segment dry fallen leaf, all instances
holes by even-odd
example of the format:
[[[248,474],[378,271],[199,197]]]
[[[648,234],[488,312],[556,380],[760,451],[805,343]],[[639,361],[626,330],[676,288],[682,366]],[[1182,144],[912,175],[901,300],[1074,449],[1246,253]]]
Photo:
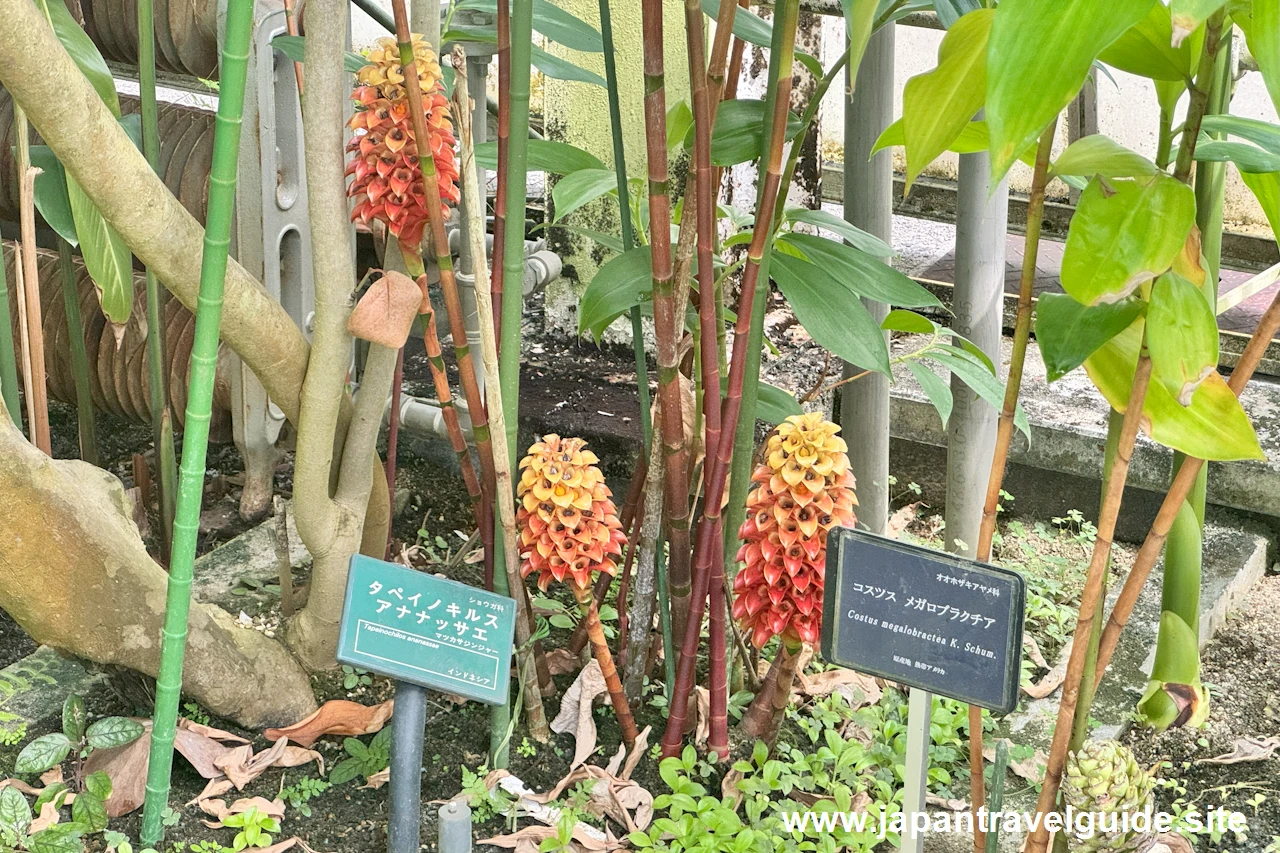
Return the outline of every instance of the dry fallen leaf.
[[[581,658],[564,648],[557,648],[549,651],[544,655],[550,675],[565,675],[577,671],[581,664]]]
[[[694,745],[701,748],[707,744],[709,737],[710,697],[708,688],[699,686],[695,688],[696,722],[694,736]]]
[[[1215,757],[1196,760],[1196,764],[1216,764],[1225,765],[1256,761],[1262,761],[1270,759],[1280,747],[1280,735],[1271,737],[1246,737],[1237,739],[1232,752]]]
[[[348,318],[347,331],[355,337],[396,350],[403,346],[409,334],[412,324],[424,302],[424,296],[418,285],[409,277],[394,271],[387,271],[384,277],[374,282],[360,299]]]
[[[1043,698],[1053,693],[1065,680],[1067,667],[1073,642],[1069,640],[1060,651],[1058,663],[1038,682],[1029,686],[1021,686],[1022,691],[1032,698],[1037,699]]]
[[[489,845],[513,850],[517,853],[539,853],[541,841],[556,836],[556,829],[551,827],[532,825],[524,828],[515,833],[483,839],[476,843],[483,845]]]
[[[60,816],[58,807],[52,802],[45,802],[42,806],[39,814],[30,824],[28,830],[28,835],[35,835],[41,831],[58,823]]]
[[[375,733],[381,729],[393,713],[393,699],[377,705],[369,706],[346,700],[330,700],[304,719],[288,727],[267,729],[264,737],[273,742],[282,737],[287,737],[291,743],[308,748],[323,735],[360,736]]]
[[[916,519],[918,508],[922,502],[916,502],[902,507],[892,513],[886,523],[884,535],[889,538],[899,538],[900,534]]]
[[[1046,660],[1034,636],[1029,633],[1024,632],[1022,640],[1023,646],[1026,648],[1028,657],[1039,667],[1043,669],[1051,669],[1050,665]]]
[[[1028,758],[1019,761],[1009,760],[1008,769],[1016,775],[1037,785],[1042,781],[1047,765],[1048,757],[1046,752],[1042,749],[1037,749],[1033,755]],[[983,752],[984,759],[989,762],[994,761],[996,745],[1000,741],[995,741],[984,747]],[[1013,742],[1007,739],[1003,739],[1009,746],[1011,756],[1014,746]]]
[[[240,798],[229,807],[221,799],[202,800],[199,805],[203,811],[213,817],[214,821],[201,821],[209,828],[220,828],[224,826],[223,821],[228,816],[243,813],[255,808],[261,813],[280,820],[284,818],[285,806],[282,800],[278,799],[269,801],[262,797]]]
[[[946,798],[931,794],[926,794],[926,805],[930,805],[951,811],[961,812],[968,810],[968,802],[963,799]]]
[[[368,789],[377,790],[389,783],[390,775],[390,766],[374,774],[367,777],[366,782],[361,788]]]
[[[232,783],[226,777],[211,780],[207,783],[205,788],[190,801],[185,804],[186,808],[195,804],[208,813],[203,805],[203,801],[220,797],[234,788]]]
[[[220,741],[227,741],[241,744],[250,743],[248,739],[218,728],[203,724],[184,718],[180,718],[177,723],[177,728]]]
[[[882,694],[881,688],[874,678],[848,669],[838,668],[809,675],[798,673],[796,680],[796,692],[803,696],[821,698],[834,693],[840,693],[845,699],[853,710],[878,702]]]
[[[638,764],[647,753],[652,726],[646,726],[638,735],[630,754],[623,764],[621,773],[617,775],[620,779],[629,780]]]
[[[586,665],[562,698],[559,713],[549,726],[554,733],[572,733],[575,738],[575,753],[570,765],[571,769],[585,761],[596,749],[597,737],[592,711],[592,704],[595,698],[606,691],[606,686],[598,663],[593,659]]]
[[[1172,833],[1162,833],[1154,839],[1150,845],[1142,850],[1142,853],[1195,853],[1194,849],[1189,840],[1182,836]]]

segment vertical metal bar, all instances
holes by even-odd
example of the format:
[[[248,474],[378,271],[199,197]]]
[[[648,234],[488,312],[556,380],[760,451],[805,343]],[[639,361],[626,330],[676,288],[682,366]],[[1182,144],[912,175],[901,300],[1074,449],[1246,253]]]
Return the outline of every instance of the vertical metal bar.
[[[910,691],[908,721],[908,737],[904,777],[904,792],[903,809],[905,825],[901,841],[900,853],[919,853],[923,850],[924,834],[915,831],[913,823],[916,815],[926,813],[926,800],[932,703],[932,693],[913,687]]]
[[[893,120],[894,26],[885,26],[871,36],[857,75],[857,88],[846,102],[844,137],[844,219],[888,242],[892,236],[892,158],[888,148],[867,159],[875,140]],[[850,449],[850,460],[857,484],[859,520],[873,533],[883,533],[888,516],[889,486],[889,379],[875,372],[842,386],[840,403],[841,421]],[[868,310],[878,323],[887,315],[888,305],[863,299]],[[842,371],[845,378],[861,372],[863,367],[846,363]]]
[[[980,152],[960,156],[957,206],[956,269],[953,309],[955,316],[953,327],[998,363],[1002,324],[1008,201],[1007,180],[991,191],[988,152]],[[998,413],[953,373],[951,380],[953,407],[948,426],[945,520],[946,550],[972,557],[975,552],[997,431]]]
[[[426,716],[426,688],[397,681],[395,695],[395,713],[392,718],[392,733],[390,749],[390,813],[388,827],[388,853],[416,853],[420,848],[421,780],[424,731]],[[442,820],[441,828],[442,838],[444,829]]]

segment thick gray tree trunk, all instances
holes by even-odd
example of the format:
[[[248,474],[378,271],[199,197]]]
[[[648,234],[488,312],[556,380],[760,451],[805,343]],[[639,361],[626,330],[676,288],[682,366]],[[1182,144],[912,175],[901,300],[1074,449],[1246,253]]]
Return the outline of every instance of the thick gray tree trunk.
[[[956,275],[953,328],[974,343],[998,364],[1001,337],[1008,205],[1008,183],[1003,181],[991,193],[989,155],[982,152],[960,156],[956,243]],[[972,557],[976,547],[997,429],[998,412],[953,374],[951,378],[953,408],[948,427],[948,444],[945,525],[946,549]]]
[[[844,217],[854,225],[891,243],[893,182],[891,153],[888,148],[867,159],[875,140],[893,120],[894,26],[886,26],[871,36],[858,73],[852,97],[846,102],[844,154]],[[859,521],[870,531],[883,534],[888,517],[889,485],[889,378],[873,372],[842,387],[840,411],[844,437],[848,443],[851,466],[856,479]],[[877,323],[887,315],[888,305],[863,299],[865,305]],[[843,368],[845,378],[861,372],[865,367],[846,363]]]

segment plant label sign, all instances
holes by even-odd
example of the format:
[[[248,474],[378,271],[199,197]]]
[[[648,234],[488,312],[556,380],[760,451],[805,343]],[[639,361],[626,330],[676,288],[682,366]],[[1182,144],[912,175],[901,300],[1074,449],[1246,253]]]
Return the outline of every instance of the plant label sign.
[[[1007,714],[1016,707],[1025,605],[1025,582],[1019,573],[848,528],[833,528],[828,535],[821,647],[824,658],[832,663]]]
[[[489,704],[501,705],[507,702],[515,619],[515,600],[471,586],[357,554],[351,562],[339,638],[338,661],[398,680],[458,695]]]

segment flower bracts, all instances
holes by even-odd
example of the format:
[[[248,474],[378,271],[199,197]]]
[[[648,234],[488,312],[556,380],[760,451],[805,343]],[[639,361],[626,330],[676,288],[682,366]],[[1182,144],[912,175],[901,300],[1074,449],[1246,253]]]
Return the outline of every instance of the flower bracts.
[[[733,614],[758,648],[778,634],[794,642],[816,642],[820,634],[827,530],[834,526],[853,526],[855,519],[853,507],[857,504],[845,441],[836,434],[840,428],[817,413],[790,416],[768,440],[765,463],[758,467],[751,480],[758,485],[747,496],[747,517],[738,534],[743,543],[736,558],[745,565],[735,577]]]
[[[566,582],[578,589],[589,588],[597,571],[615,574],[626,537],[594,453],[586,449],[583,439],[547,435],[529,448],[528,455],[520,462],[521,476],[516,493],[521,502],[517,510],[522,575],[538,574],[538,587],[545,591],[553,580]]]
[[[402,244],[417,247],[428,221],[421,173],[416,167],[420,149],[414,133],[397,44],[393,38],[381,38],[369,55],[368,62],[357,74],[357,84],[352,96],[357,108],[348,125],[354,132],[346,150],[356,155],[347,163],[346,174],[354,177],[347,194],[355,200],[351,219],[362,221],[382,220]],[[430,153],[442,203],[459,203],[458,168],[454,153],[455,140],[439,64],[429,45],[414,36],[413,44],[429,140],[425,149]]]

